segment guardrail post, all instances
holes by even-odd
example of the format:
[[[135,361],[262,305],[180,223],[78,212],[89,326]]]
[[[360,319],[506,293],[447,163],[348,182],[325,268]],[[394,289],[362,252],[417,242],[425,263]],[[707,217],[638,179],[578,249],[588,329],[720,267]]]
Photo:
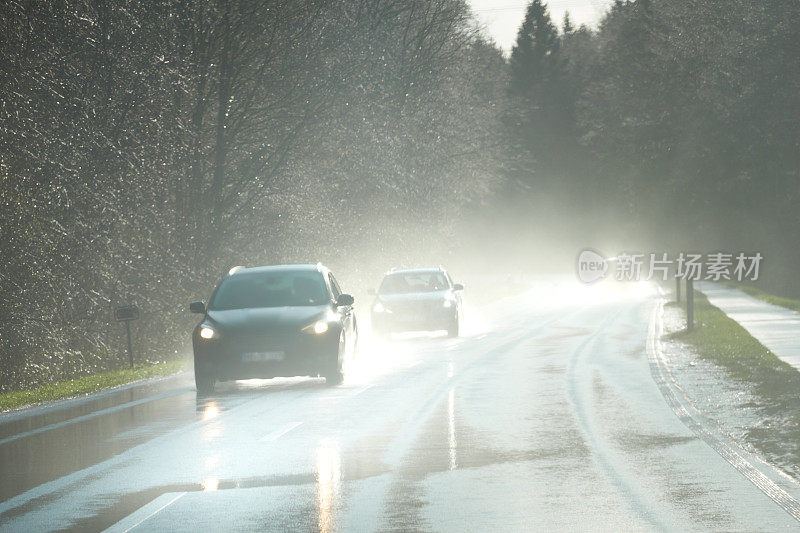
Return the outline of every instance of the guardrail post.
[[[691,332],[694,328],[694,296],[693,281],[691,278],[687,278],[686,283],[686,292],[687,326],[687,330]]]

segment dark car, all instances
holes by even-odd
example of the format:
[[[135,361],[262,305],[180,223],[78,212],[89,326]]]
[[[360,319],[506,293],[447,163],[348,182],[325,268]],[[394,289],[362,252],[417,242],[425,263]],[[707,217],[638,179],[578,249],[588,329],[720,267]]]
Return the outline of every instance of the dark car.
[[[343,294],[331,271],[321,265],[282,265],[249,268],[237,267],[225,276],[213,291],[207,307],[201,302],[194,302],[189,306],[192,312],[205,315],[193,333],[195,379],[198,393],[213,392],[216,381],[298,375],[325,376],[327,384],[339,384],[343,378],[343,362],[354,352],[357,339],[357,327],[351,294]]]
[[[378,336],[386,338],[393,333],[412,331],[425,331],[446,330],[450,337],[458,336],[462,317],[462,302],[461,293],[463,285],[453,283],[448,273],[441,268],[394,270],[386,274],[377,292],[371,311],[372,332]]]

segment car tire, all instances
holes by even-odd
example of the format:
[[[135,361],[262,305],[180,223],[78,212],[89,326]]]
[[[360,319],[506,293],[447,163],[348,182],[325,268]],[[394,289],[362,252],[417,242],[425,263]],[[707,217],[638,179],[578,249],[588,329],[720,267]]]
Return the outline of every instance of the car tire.
[[[451,338],[459,337],[460,323],[458,317],[455,317],[450,323],[447,328],[447,336]]]
[[[216,379],[212,376],[208,374],[201,372],[195,371],[195,380],[197,393],[200,395],[206,395],[214,393]]]
[[[323,377],[325,377],[326,385],[331,386],[335,386],[341,384],[343,381],[344,376],[343,369],[343,360],[346,355],[346,342],[343,334],[342,334],[339,342],[336,359],[330,363],[330,367],[323,373]]]
[[[354,359],[358,356],[358,344],[359,340],[357,323],[354,322],[353,332],[354,340],[353,339],[351,358]]]
[[[344,376],[341,370],[338,370],[327,373],[324,377],[328,386],[333,386],[340,385],[343,381]]]

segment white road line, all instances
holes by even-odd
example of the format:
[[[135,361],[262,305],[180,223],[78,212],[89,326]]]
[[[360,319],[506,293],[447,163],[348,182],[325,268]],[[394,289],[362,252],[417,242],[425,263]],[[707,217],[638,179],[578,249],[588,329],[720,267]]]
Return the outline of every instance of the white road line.
[[[372,384],[361,387],[350,394],[350,396],[356,396],[373,387],[373,385]]]
[[[154,378],[149,378],[102,390],[67,399],[53,401],[0,413],[0,425],[23,419],[50,414],[70,409],[129,391],[129,389],[146,387],[172,380],[178,380],[191,373],[184,371],[174,375]]]
[[[316,390],[312,388],[289,390],[283,398],[270,404],[266,409],[263,405],[263,395],[256,395],[222,412],[212,420],[198,420],[179,426],[172,431],[154,438],[98,463],[39,485],[0,503],[0,516],[12,509],[17,509],[35,499],[52,495],[58,492],[74,488],[76,483],[91,484],[94,480],[107,475],[113,469],[124,468],[132,458],[143,455],[153,457],[163,452],[165,446],[171,446],[173,439],[182,438],[203,427],[221,420],[239,417],[246,419],[256,410],[262,418],[265,412],[281,412],[286,405],[305,397],[315,394]]]
[[[185,491],[180,493],[166,493],[156,498],[136,511],[105,530],[106,533],[112,532],[126,533],[136,528],[149,519],[187,494]]]
[[[33,435],[75,423],[82,422],[97,417],[153,401],[189,392],[193,388],[188,387],[166,392],[104,409],[66,420],[7,437],[0,440],[0,445],[22,438],[28,437]]]
[[[301,421],[283,427],[276,430],[270,433],[259,439],[259,442],[266,442],[275,441],[284,435],[288,433],[304,423]]]
[[[414,361],[416,362],[409,363],[407,366],[408,369],[412,368],[420,364],[422,362],[418,361]]]

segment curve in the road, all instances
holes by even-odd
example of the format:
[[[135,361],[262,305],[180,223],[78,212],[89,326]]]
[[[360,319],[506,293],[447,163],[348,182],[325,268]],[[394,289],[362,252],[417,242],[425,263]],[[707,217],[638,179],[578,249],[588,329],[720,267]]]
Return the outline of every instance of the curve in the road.
[[[733,442],[723,436],[722,432],[714,429],[711,424],[693,404],[677,381],[661,351],[659,340],[662,332],[663,298],[657,301],[652,311],[648,329],[647,344],[648,359],[652,376],[667,403],[682,423],[707,444],[773,501],[795,519],[800,521],[800,502],[772,478],[781,479],[788,484],[795,484],[791,488],[800,491],[796,483],[787,479],[785,475],[770,465],[761,461],[761,467],[757,466],[757,459]],[[767,475],[765,470],[773,475]]]
[[[589,410],[591,400],[582,392],[577,370],[587,350],[597,341],[598,337],[610,327],[626,309],[624,308],[605,318],[591,334],[578,345],[572,353],[567,368],[567,394],[574,408],[580,430],[584,433],[596,463],[606,477],[637,515],[655,529],[663,531],[668,529],[646,497],[640,493],[636,485],[630,482],[624,472],[616,464],[607,446],[603,445],[601,437],[592,420]]]

